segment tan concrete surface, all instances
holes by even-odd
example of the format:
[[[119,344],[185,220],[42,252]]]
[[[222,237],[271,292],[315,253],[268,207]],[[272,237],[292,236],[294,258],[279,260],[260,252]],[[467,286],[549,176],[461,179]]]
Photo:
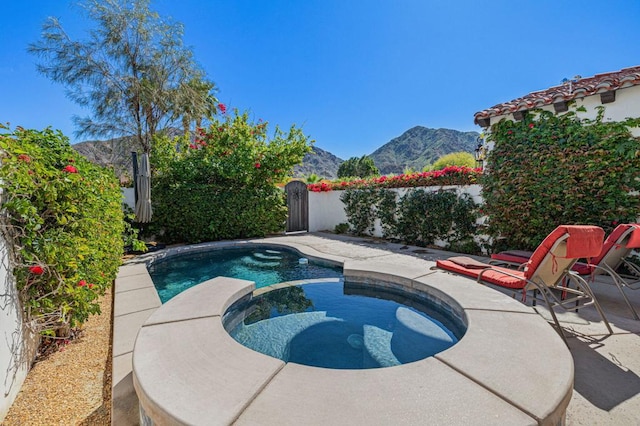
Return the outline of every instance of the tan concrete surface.
[[[592,307],[560,315],[561,324],[569,336],[568,342],[575,367],[574,391],[567,409],[567,425],[639,425],[640,415],[640,321],[633,320],[615,287],[606,283],[606,279],[599,278],[592,286],[614,328],[614,335],[608,336],[600,318]],[[452,252],[401,245],[373,239],[348,237],[321,233],[293,235],[263,240],[269,242],[293,243],[298,248],[307,246],[307,253],[321,254],[336,260],[340,259],[357,261],[370,260],[375,263],[393,253],[404,255],[398,269],[402,270],[404,265],[411,265],[411,276],[416,272],[411,261],[404,257],[410,257],[425,265],[425,280],[435,260],[456,255]],[[529,308],[514,300],[497,296],[496,287],[490,293],[483,291],[475,297],[476,302],[465,301],[464,308],[468,310],[481,307],[485,302],[483,298],[504,304],[499,309],[505,317],[502,326],[512,327],[509,318],[522,316]],[[441,280],[431,286],[456,298],[459,293],[475,293],[475,288],[490,289],[479,285],[472,280],[464,279],[464,286],[459,279],[450,274],[439,272]],[[255,413],[263,413],[267,406],[260,401],[278,394],[265,393],[250,406],[237,422],[247,422]],[[640,308],[640,291],[628,291],[634,305]],[[548,328],[539,335],[557,339],[551,326],[542,322]],[[491,330],[501,326],[501,321],[489,321],[483,326]],[[545,364],[553,364],[556,360],[543,358],[535,368],[544,368]],[[515,356],[512,365],[505,365],[505,369],[528,368],[518,364]],[[417,277],[413,285],[416,289],[425,285],[423,277]],[[475,323],[480,324],[482,313],[475,314],[468,313]],[[121,272],[121,278],[139,273],[140,269]],[[544,382],[532,380],[532,393],[537,387],[544,388]],[[431,422],[431,424],[450,424],[451,418]],[[505,417],[502,421],[496,420],[496,424],[514,424]],[[357,404],[363,396],[354,394],[352,404]],[[519,300],[519,294],[497,289]],[[538,308],[543,317],[548,316],[543,308]],[[523,410],[537,410],[523,404]],[[518,333],[516,323],[510,333]],[[496,387],[506,385],[497,380]],[[493,413],[498,419],[503,412]],[[399,422],[388,421],[383,424],[395,424]],[[439,356],[448,357],[446,350]],[[481,371],[468,373],[481,375]],[[274,379],[268,386],[278,383]],[[470,420],[467,424],[479,424]],[[335,404],[346,403],[343,399]],[[388,399],[394,400],[392,392]],[[507,409],[503,415],[510,416]],[[280,415],[273,411],[274,418]],[[448,362],[456,363],[452,358]],[[481,424],[492,424],[488,421]],[[392,420],[402,420],[398,417]]]

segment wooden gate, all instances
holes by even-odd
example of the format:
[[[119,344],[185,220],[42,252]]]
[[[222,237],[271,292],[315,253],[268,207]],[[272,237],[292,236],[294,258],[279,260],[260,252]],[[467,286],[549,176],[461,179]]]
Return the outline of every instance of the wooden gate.
[[[304,182],[298,181],[290,181],[285,187],[285,191],[287,200],[288,214],[286,226],[286,232],[307,231],[309,227],[308,200],[308,193],[307,186]]]

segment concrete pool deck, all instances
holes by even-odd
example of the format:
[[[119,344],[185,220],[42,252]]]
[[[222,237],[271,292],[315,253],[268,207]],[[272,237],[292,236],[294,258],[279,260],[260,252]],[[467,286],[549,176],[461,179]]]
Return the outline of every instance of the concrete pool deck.
[[[347,422],[356,411],[360,423],[407,424],[425,422],[430,414],[432,424],[536,424],[541,418],[554,419],[549,406],[563,408],[562,396],[571,397],[567,412],[567,424],[636,424],[640,406],[640,321],[632,320],[615,288],[606,284],[593,286],[616,333],[609,337],[592,307],[559,317],[569,336],[569,345],[575,366],[573,393],[560,389],[570,379],[563,358],[571,359],[561,340],[550,326],[529,308],[471,280],[429,269],[437,259],[452,256],[451,252],[405,246],[372,239],[354,238],[325,234],[300,234],[250,241],[254,243],[285,244],[309,254],[345,263],[345,274],[384,279],[390,275],[400,277],[400,285],[440,287],[461,304],[472,325],[487,334],[481,340],[466,335],[459,344],[433,358],[402,366],[376,370],[344,371],[319,369],[284,363],[249,350],[237,344],[231,348],[239,352],[240,372],[249,376],[247,365],[262,365],[249,400],[224,402],[220,408],[226,416],[226,423],[255,424],[257,419],[277,423],[303,421],[307,424]],[[137,420],[137,403],[131,371],[133,347],[137,333],[160,304],[144,264],[148,256],[143,256],[122,267],[115,288],[113,358],[113,424],[135,424]],[[192,310],[182,311],[180,321],[159,318],[160,312],[145,327],[146,331],[180,327],[191,321],[207,324],[205,334],[230,339],[226,332],[217,333],[214,318],[224,312],[227,302],[239,294],[251,290],[242,283],[226,286],[233,294],[221,295],[216,311],[199,312]],[[194,356],[195,350],[179,337],[185,333],[171,333],[172,337],[166,337],[167,349],[162,352]],[[520,345],[492,347],[492,335],[506,333],[518,338],[526,327],[534,327]],[[542,346],[549,346],[545,359],[527,359]],[[500,361],[500,374],[489,373],[485,365]],[[485,345],[470,358],[464,345]],[[327,399],[313,399],[318,389],[331,390]],[[483,310],[487,301],[498,302],[499,309]],[[639,303],[640,292],[629,292],[633,303]],[[285,401],[286,410],[273,408],[276,401]],[[471,399],[459,400],[468,390],[475,396]],[[341,382],[345,393],[335,392],[335,384]],[[185,391],[199,390],[198,385],[189,383]],[[439,406],[446,417],[432,416]],[[483,359],[485,352],[492,354],[493,359]],[[463,417],[461,407],[472,417]],[[316,384],[303,383],[302,377]],[[324,411],[322,418],[313,416]]]

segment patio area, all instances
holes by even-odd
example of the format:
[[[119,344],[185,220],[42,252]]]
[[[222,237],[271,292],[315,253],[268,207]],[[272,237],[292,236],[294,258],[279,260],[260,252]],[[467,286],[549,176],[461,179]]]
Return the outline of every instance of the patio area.
[[[593,306],[576,312],[559,314],[561,323],[569,336],[569,345],[575,368],[574,389],[567,411],[566,424],[574,425],[609,424],[614,425],[636,425],[640,404],[640,321],[633,320],[615,287],[600,277],[592,287],[603,307],[615,332],[610,337]],[[135,424],[137,418],[137,402],[133,388],[131,361],[134,342],[140,328],[161,304],[144,265],[148,255],[139,257],[122,267],[115,288],[113,352],[113,401],[112,424]],[[412,279],[428,273],[437,260],[456,255],[450,252],[396,244],[376,239],[359,238],[323,233],[280,236],[251,242],[279,242],[307,248],[339,261],[347,261],[378,272],[392,274]],[[629,291],[629,295],[635,306],[640,306],[640,292]],[[532,367],[515,359],[510,361],[523,371]],[[537,360],[552,368],[556,360],[551,358]],[[496,324],[495,327],[504,327],[509,324]],[[506,289],[496,289],[510,295]],[[543,389],[546,383],[539,383]],[[444,277],[444,272],[436,271]]]

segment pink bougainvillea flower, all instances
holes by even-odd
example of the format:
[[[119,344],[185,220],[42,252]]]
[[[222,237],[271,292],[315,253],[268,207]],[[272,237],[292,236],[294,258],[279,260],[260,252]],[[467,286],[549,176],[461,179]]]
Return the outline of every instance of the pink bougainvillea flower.
[[[260,168],[261,166],[262,165],[258,162],[254,164],[255,168]]]
[[[218,106],[219,109],[222,114],[225,114],[227,109],[226,105],[221,103],[219,103]]]
[[[66,165],[63,170],[66,172],[71,173],[78,173],[78,172],[77,168],[71,165]]]
[[[21,154],[18,156],[18,160],[26,163],[30,163],[31,162],[31,158],[27,155],[25,154]]]
[[[39,265],[35,265],[30,267],[29,266],[29,271],[33,274],[37,275],[41,275],[44,273],[44,269]]]
[[[87,284],[85,280],[81,280],[78,282],[78,286],[81,287],[85,287]]]

